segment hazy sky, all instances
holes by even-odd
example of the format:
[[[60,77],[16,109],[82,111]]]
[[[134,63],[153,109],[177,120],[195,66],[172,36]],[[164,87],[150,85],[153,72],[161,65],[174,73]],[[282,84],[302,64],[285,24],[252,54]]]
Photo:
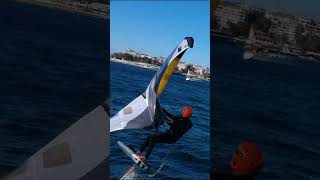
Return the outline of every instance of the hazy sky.
[[[209,67],[210,63],[210,10],[209,1],[152,1],[111,1],[110,10],[110,26],[111,52],[122,51],[126,48],[131,48],[155,56],[162,56],[167,57],[169,54],[184,37],[189,36],[193,37],[195,41],[193,48],[187,51],[182,60],[196,64],[204,65]]]
[[[261,7],[267,9],[276,9],[281,11],[285,11],[291,14],[299,16],[310,17],[315,19],[316,20],[320,20],[320,0],[226,0],[228,1],[245,2],[249,4],[255,5],[257,7]]]

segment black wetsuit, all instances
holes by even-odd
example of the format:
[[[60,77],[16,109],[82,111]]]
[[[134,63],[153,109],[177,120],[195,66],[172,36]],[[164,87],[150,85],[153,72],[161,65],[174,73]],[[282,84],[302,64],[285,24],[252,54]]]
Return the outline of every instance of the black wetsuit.
[[[179,116],[174,116],[163,109],[163,113],[164,121],[171,127],[165,132],[149,136],[145,141],[141,147],[140,150],[141,154],[147,147],[147,150],[145,154],[145,158],[148,159],[153,148],[156,143],[167,143],[169,144],[174,143],[179,139],[192,127],[192,123],[190,119],[188,118],[183,117]]]

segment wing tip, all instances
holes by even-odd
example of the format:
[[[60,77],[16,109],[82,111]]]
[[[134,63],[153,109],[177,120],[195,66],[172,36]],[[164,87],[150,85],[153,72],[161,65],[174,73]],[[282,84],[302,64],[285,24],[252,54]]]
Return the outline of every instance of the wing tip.
[[[193,37],[185,37],[186,41],[187,39],[188,45],[191,49],[192,47],[193,49],[194,41]]]

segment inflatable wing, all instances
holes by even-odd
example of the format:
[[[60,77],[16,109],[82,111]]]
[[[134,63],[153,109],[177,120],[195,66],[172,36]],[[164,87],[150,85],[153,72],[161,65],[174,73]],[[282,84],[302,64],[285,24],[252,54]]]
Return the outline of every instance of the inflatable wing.
[[[108,130],[108,125],[107,121],[108,117],[107,110],[104,105],[100,105],[77,121],[29,158],[18,168],[3,179],[4,180],[87,180],[91,179],[98,180],[105,180],[109,178],[108,166],[109,148],[109,135],[106,131],[106,127]]]
[[[151,81],[148,86],[146,90],[143,94],[139,96],[122,109],[115,115],[110,119],[110,132],[124,129],[128,129],[149,128],[156,127],[160,124],[159,119],[155,118],[160,107],[158,103],[157,98],[160,96],[173,72],[181,58],[188,48],[193,48],[193,37],[186,37],[171,53],[164,62]]]

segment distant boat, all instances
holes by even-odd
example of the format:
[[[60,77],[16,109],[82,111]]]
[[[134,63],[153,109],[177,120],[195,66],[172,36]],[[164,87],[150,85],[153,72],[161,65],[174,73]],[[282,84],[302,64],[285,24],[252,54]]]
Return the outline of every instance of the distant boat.
[[[202,80],[194,76],[188,76],[187,74],[186,79],[186,81],[199,81]]]
[[[243,59],[246,60],[252,59],[255,55],[255,53],[251,51],[246,50],[243,54]]]

